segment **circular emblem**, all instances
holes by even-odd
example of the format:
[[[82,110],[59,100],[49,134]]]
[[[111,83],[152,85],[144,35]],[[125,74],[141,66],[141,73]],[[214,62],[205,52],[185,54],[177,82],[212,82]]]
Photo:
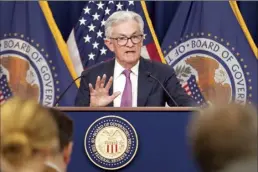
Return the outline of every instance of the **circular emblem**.
[[[16,33],[12,34],[5,34],[4,38],[0,39],[0,49],[1,47],[0,58],[1,62],[0,69],[0,83],[2,92],[6,94],[6,98],[13,96],[11,95],[20,96],[24,96],[35,99],[42,104],[46,106],[52,106],[54,103],[56,93],[58,89],[53,79],[58,75],[54,71],[55,67],[51,59],[48,59],[48,55],[45,49],[41,47],[36,41],[31,38],[25,36],[25,35]]]
[[[179,43],[175,42],[176,46],[170,46],[170,51],[166,54],[165,58],[168,64],[174,68],[178,78],[186,92],[193,97],[198,104],[215,103],[229,103],[231,100],[241,104],[245,104],[248,100],[248,95],[251,96],[250,92],[252,88],[250,85],[250,74],[246,65],[240,55],[235,48],[230,46],[230,43],[221,38],[208,36],[208,38],[205,38],[205,33],[196,35],[192,34],[192,37],[187,36],[187,39]]]
[[[98,119],[89,127],[86,133],[84,142],[85,148],[87,155],[92,162],[99,167],[108,170],[116,170],[121,168],[125,166],[130,163],[136,154],[138,147],[138,139],[137,134],[133,126],[126,120],[120,117],[111,115],[110,116],[106,116]]]

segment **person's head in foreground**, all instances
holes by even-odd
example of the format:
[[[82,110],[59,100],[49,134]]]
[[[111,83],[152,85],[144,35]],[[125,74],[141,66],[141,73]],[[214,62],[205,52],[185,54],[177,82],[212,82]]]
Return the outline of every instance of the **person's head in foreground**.
[[[45,172],[49,171],[45,167],[45,162],[48,157],[54,155],[59,149],[58,136],[58,132],[56,124],[54,120],[50,115],[47,109],[38,104],[32,100],[27,100],[16,97],[9,100],[3,105],[1,105],[1,134],[0,132],[1,143],[0,147],[1,169],[2,172]]]
[[[64,113],[58,110],[53,108],[49,108],[49,113],[52,115],[56,122],[59,133],[59,139],[60,147],[59,151],[56,155],[51,157],[47,160],[46,165],[54,169],[59,172],[65,172],[70,161],[72,152],[73,142],[72,137],[73,139],[73,121]]]
[[[231,104],[222,106],[212,107],[202,110],[198,114],[194,114],[193,118],[190,124],[190,136],[194,157],[203,172],[257,172],[257,111],[252,107],[231,103]]]
[[[113,52],[114,52],[117,60],[119,64],[123,66],[125,68],[130,68],[136,64],[140,58],[141,48],[143,44],[143,37],[144,23],[142,17],[138,14],[134,12],[130,11],[119,11],[115,12],[110,16],[109,17],[105,23],[105,43],[108,48]]]

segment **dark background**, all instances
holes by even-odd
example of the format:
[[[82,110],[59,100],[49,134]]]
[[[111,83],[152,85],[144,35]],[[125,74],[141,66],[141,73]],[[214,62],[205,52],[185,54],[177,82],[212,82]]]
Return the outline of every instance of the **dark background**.
[[[87,2],[83,1],[49,1],[49,4],[56,22],[66,42],[73,27],[77,22],[81,14],[82,10]],[[161,44],[166,33],[170,23],[173,19],[174,16],[181,1],[147,1],[146,4],[155,30],[160,43]],[[258,45],[258,2],[252,1],[238,1],[239,8],[241,12],[246,23],[250,33],[255,41],[256,45]]]

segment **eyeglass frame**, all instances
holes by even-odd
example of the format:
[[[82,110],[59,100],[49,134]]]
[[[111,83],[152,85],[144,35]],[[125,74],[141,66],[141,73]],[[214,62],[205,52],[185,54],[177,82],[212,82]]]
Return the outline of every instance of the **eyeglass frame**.
[[[123,36],[115,38],[111,37],[109,37],[109,39],[113,39],[116,40],[118,45],[123,46],[124,46],[128,43],[129,39],[130,39],[133,44],[137,44],[141,42],[143,40],[143,36],[145,35],[142,34],[138,35],[133,35],[129,37],[125,36],[121,37]],[[119,44],[118,41],[119,43],[118,39],[120,38],[127,38],[126,43],[124,44]],[[139,41],[140,39],[140,41],[136,43],[134,41],[133,43],[132,37],[140,37]]]

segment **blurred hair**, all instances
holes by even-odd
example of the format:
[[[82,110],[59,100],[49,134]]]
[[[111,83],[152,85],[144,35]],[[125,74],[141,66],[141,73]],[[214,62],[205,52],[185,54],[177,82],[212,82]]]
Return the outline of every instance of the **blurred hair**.
[[[193,118],[189,126],[189,134],[193,151],[194,156],[199,164],[202,171],[209,172],[219,170],[223,168],[227,165],[233,161],[238,160],[249,157],[257,156],[257,112],[254,107],[247,105],[241,105],[232,103],[227,105],[222,106],[212,107],[202,110],[198,113],[193,115]]]
[[[1,107],[1,146],[0,153],[1,157],[5,159],[10,165],[17,167],[21,166],[28,162],[32,159],[34,155],[43,151],[53,152],[58,151],[59,147],[57,136],[58,135],[57,130],[56,124],[53,118],[49,114],[46,108],[45,108],[40,105],[35,101],[31,100],[27,100],[16,97],[9,100],[3,105]]]
[[[59,135],[60,151],[63,151],[66,146],[72,141],[73,135],[73,123],[72,119],[68,117],[65,113],[53,108],[49,108],[49,112],[53,117],[54,118],[57,125],[58,131],[59,131]]]
[[[45,172],[59,172],[54,169],[50,167],[46,166],[44,170],[42,171]]]

